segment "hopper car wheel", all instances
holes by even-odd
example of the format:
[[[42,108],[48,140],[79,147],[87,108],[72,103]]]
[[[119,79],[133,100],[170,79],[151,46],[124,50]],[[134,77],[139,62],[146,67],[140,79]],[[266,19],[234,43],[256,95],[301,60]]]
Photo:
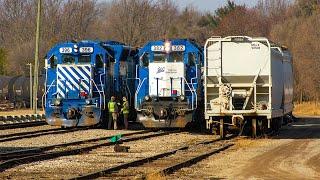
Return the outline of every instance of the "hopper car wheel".
[[[226,134],[224,122],[224,119],[220,119],[220,123],[219,132],[220,130],[219,134],[221,139],[225,138]]]
[[[255,138],[257,137],[257,119],[252,119],[252,137]]]

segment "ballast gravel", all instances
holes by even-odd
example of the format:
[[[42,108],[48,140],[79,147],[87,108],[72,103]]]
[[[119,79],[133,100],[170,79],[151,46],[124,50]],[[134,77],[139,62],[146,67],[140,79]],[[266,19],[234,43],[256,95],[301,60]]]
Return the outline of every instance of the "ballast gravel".
[[[176,133],[147,139],[124,143],[123,145],[131,147],[130,148],[128,153],[118,153],[114,152],[113,146],[99,148],[91,151],[91,152],[79,155],[67,156],[58,158],[51,160],[42,161],[19,166],[8,170],[2,173],[0,177],[5,178],[18,179],[23,177],[23,179],[66,179],[83,174],[90,173],[107,168],[127,162],[151,156],[186,145],[206,140],[218,138],[217,136],[209,135],[194,134],[185,132],[186,133]]]
[[[27,138],[11,141],[5,142],[1,142],[0,145],[0,152],[4,152],[8,149],[12,149],[19,150],[33,148],[37,147],[53,145],[58,144],[83,140],[108,136],[133,132],[135,131],[123,130],[116,130],[94,129],[89,129],[87,130],[83,130],[71,132],[69,132],[61,134],[52,134],[40,136],[39,137]]]

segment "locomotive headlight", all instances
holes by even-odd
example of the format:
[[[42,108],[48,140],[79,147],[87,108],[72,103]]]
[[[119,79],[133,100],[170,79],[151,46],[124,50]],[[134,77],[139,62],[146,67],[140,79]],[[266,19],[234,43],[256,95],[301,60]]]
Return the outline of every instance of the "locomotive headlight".
[[[85,103],[88,105],[92,104],[92,100],[91,99],[87,99],[86,98]]]
[[[145,101],[150,101],[151,99],[152,98],[148,95],[144,97]]]
[[[53,99],[53,105],[56,106],[60,106],[61,104],[61,99],[55,98],[57,99]]]
[[[183,95],[181,95],[180,98],[181,101],[184,101],[185,100],[185,96]]]
[[[168,53],[171,51],[171,43],[168,41],[167,40],[164,44],[164,48],[167,54]]]
[[[74,48],[75,49],[79,48],[78,47],[75,43]]]

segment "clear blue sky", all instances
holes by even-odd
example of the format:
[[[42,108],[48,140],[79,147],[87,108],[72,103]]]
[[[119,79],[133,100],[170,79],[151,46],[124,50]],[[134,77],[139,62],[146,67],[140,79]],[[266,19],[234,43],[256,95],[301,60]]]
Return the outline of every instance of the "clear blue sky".
[[[191,4],[199,9],[199,10],[204,11],[208,11],[212,12],[216,10],[218,8],[224,6],[227,2],[227,0],[173,0],[176,1],[178,5],[182,8]],[[241,5],[245,4],[247,6],[251,7],[256,5],[258,1],[259,0],[232,0],[237,4]]]
[[[183,8],[191,4],[196,7],[201,11],[208,11],[213,12],[218,8],[224,6],[227,2],[227,0],[173,0],[173,2],[176,2],[180,8]],[[236,4],[240,4],[241,5],[245,4],[250,7],[254,6],[257,4],[258,0],[233,0]],[[113,0],[99,0],[99,1],[103,2],[109,2]]]

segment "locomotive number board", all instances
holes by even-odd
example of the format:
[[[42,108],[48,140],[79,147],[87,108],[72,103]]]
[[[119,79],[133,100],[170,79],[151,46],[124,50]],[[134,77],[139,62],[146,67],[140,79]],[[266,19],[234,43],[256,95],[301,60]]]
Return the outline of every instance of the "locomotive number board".
[[[172,45],[171,47],[171,51],[185,51],[185,46],[183,45]],[[151,46],[151,51],[165,51],[165,46],[159,45],[155,45]]]

